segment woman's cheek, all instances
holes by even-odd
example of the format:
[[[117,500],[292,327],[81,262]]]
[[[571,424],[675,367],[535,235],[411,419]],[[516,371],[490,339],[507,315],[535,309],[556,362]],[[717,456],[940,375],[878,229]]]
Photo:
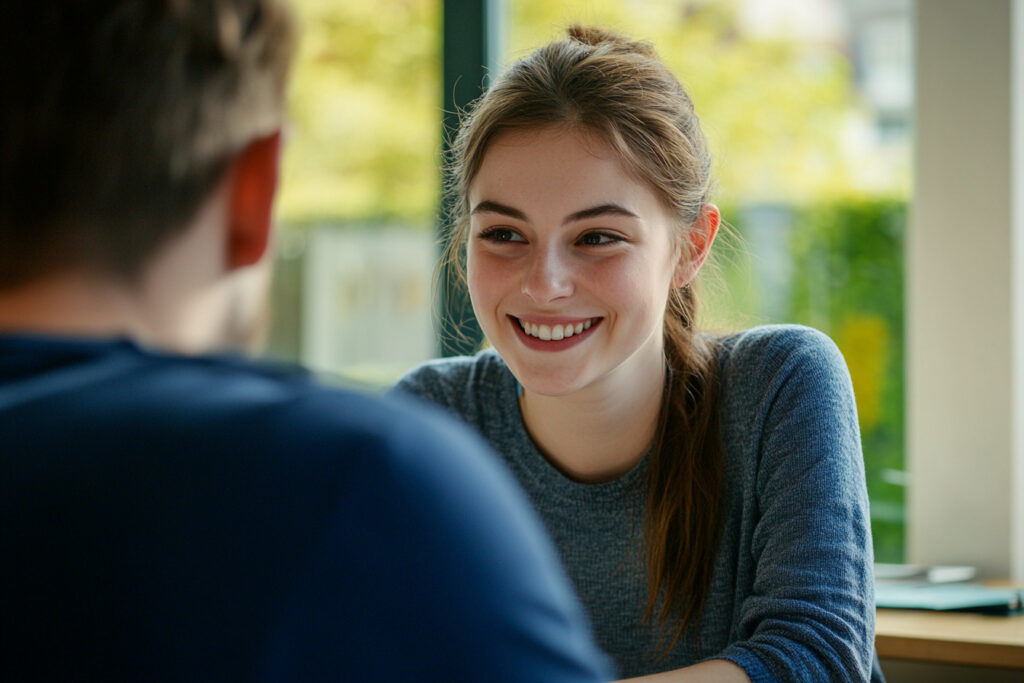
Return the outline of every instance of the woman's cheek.
[[[511,274],[507,265],[507,260],[480,251],[469,255],[467,266],[467,280],[472,294],[475,290],[482,298],[492,296],[500,290],[509,286]]]

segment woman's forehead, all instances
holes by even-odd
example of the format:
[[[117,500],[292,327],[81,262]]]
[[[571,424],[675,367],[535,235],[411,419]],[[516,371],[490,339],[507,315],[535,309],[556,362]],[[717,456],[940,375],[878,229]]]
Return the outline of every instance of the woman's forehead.
[[[480,201],[489,201],[519,208],[540,202],[559,204],[571,212],[607,203],[633,208],[636,212],[649,211],[653,202],[673,214],[673,209],[656,188],[631,167],[630,159],[625,158],[597,132],[586,128],[559,125],[504,130],[492,139],[485,152],[479,168],[468,188],[467,200],[471,211]]]

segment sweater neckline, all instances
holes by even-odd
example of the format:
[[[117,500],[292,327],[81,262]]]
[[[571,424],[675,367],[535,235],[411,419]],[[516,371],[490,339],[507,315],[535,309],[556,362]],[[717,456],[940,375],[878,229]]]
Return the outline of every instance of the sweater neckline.
[[[647,470],[650,456],[649,451],[628,471],[616,479],[598,483],[586,483],[577,481],[569,477],[556,467],[541,451],[528,432],[518,399],[521,392],[521,386],[504,362],[496,353],[502,375],[500,406],[508,402],[515,409],[507,411],[516,442],[524,444],[524,452],[520,464],[537,485],[562,497],[578,501],[610,500],[620,498],[639,489]]]

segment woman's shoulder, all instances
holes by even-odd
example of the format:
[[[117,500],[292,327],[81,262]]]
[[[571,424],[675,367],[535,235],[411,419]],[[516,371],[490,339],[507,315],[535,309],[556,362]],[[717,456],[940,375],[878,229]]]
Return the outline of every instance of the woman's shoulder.
[[[827,364],[838,363],[842,365],[843,361],[837,346],[829,336],[817,329],[795,324],[760,325],[759,326],[723,336],[718,337],[721,349],[721,357],[727,366],[756,364],[760,368],[773,369],[794,363],[819,362]]]
[[[720,392],[723,440],[733,446],[733,459],[743,467],[755,466],[763,473],[788,471],[790,467],[802,467],[812,459],[825,458],[836,463],[844,462],[855,468],[861,457],[854,390],[848,369],[836,344],[823,332],[802,326],[782,325],[756,328],[723,338]]]
[[[403,393],[413,394],[451,408],[456,408],[470,397],[498,388],[508,381],[510,373],[499,355],[490,348],[471,356],[460,356],[430,360],[410,370],[397,381],[392,390]]]
[[[747,394],[768,392],[794,380],[802,380],[825,391],[849,386],[849,375],[843,356],[831,338],[821,331],[805,326],[788,324],[759,326],[719,338],[720,348],[719,358],[723,381],[727,390],[731,387],[737,392]]]

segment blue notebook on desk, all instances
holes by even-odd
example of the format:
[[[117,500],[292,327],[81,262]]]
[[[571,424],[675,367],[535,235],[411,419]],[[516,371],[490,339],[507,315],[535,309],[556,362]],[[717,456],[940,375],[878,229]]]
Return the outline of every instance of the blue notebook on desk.
[[[876,586],[876,607],[888,608],[948,611],[963,611],[1004,615],[1024,612],[1024,592],[1017,589],[991,587],[976,583],[954,583],[936,584],[928,582],[893,581],[877,581]]]

